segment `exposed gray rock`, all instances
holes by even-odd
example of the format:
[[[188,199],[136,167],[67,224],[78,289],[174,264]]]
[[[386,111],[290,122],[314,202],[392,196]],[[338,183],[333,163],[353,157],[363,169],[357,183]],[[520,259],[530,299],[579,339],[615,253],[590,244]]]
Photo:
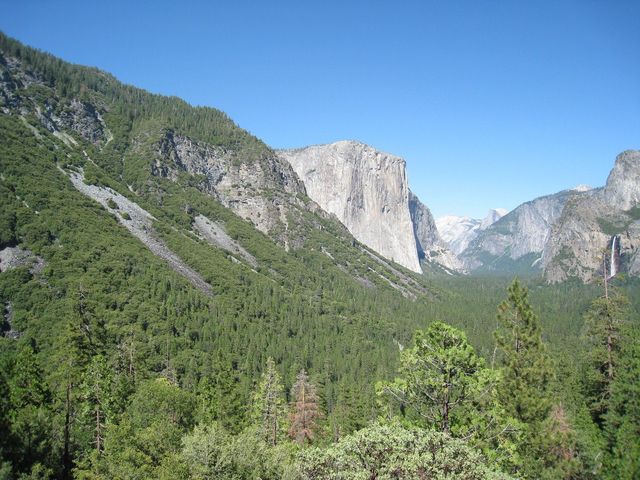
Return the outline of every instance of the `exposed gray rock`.
[[[258,265],[257,260],[245,249],[236,241],[229,236],[222,225],[209,219],[202,215],[197,215],[194,220],[194,227],[196,231],[210,243],[229,252],[240,256],[255,269]]]
[[[136,237],[156,255],[166,261],[172,269],[181,274],[197,288],[208,294],[212,294],[212,288],[201,276],[201,275],[190,267],[159,238],[153,228],[154,217],[148,212],[132,201],[110,188],[96,185],[88,185],[84,183],[84,174],[82,170],[78,172],[71,171],[67,172],[59,167],[60,171],[69,177],[74,187],[79,191],[99,203],[117,218],[118,222],[124,226],[128,231]],[[116,208],[111,207],[111,202],[115,202]]]
[[[252,222],[259,230],[274,237],[287,247],[290,239],[287,233],[289,226],[287,216],[291,209],[291,205],[297,202],[296,194],[305,194],[304,186],[287,162],[275,154],[267,155],[255,162],[241,162],[236,159],[231,151],[167,131],[162,137],[158,145],[158,154],[152,166],[152,172],[156,175],[164,176],[175,180],[180,171],[202,176],[203,180],[201,188],[241,217]]]
[[[608,245],[610,235],[603,233],[597,219],[598,212],[606,208],[603,199],[602,190],[596,190],[586,199],[575,198],[566,205],[562,215],[553,226],[549,240],[545,245],[542,262],[545,278],[550,282],[555,283],[573,277],[589,282],[597,272],[601,270],[603,254]]]
[[[461,254],[465,250],[469,243],[477,234],[477,230],[480,224],[479,220],[464,216],[446,215],[435,220],[438,231],[441,237],[450,250],[457,255]]]
[[[506,215],[509,212],[505,209],[500,208],[498,209],[490,209],[488,213],[480,222],[478,230],[485,230]]]
[[[99,145],[106,139],[108,130],[100,114],[96,109],[94,105],[74,99],[57,113],[50,113],[50,119],[54,123],[57,130],[69,129],[76,132],[82,137],[95,145]],[[111,135],[109,131],[108,135]]]
[[[326,211],[334,215],[344,224],[354,237],[380,254],[415,272],[422,272],[408,205],[409,192],[404,159],[378,151],[371,147],[356,141],[341,141],[332,144],[280,151],[280,156],[290,163],[304,183],[308,195]]]
[[[458,271],[463,271],[462,265],[457,258],[446,246],[446,245],[439,235],[437,227],[430,210],[421,202],[417,196],[410,191],[409,194],[409,209],[414,231],[419,258],[431,262],[439,264],[449,270]]]
[[[3,307],[3,321],[0,330],[5,337],[15,340],[19,339],[21,337],[22,333],[18,331],[13,328],[13,307],[11,302],[6,302]]]
[[[29,266],[30,273],[35,274],[39,274],[45,266],[44,260],[30,251],[17,247],[6,247],[0,251],[0,272],[6,271],[23,266]]]
[[[553,225],[557,221],[561,214],[565,204],[570,197],[583,194],[572,190],[566,190],[559,193],[538,198],[519,206],[497,221],[479,232],[460,256],[463,263],[470,271],[485,267],[499,270],[502,265],[509,265],[510,261],[516,261],[527,255],[535,254],[537,259],[541,256]],[[542,267],[539,262],[533,265],[533,261],[531,267],[538,268]],[[495,259],[503,259],[508,261],[499,261]]]
[[[0,53],[0,103],[3,107],[4,114],[13,112],[23,115],[31,111],[35,113],[44,127],[61,138],[68,145],[76,143],[64,130],[73,131],[94,145],[100,145],[109,140],[112,136],[95,105],[74,99],[66,103],[58,102],[52,93],[45,101],[38,97],[34,97],[27,89],[33,85],[37,85],[41,88],[49,88],[44,81],[34,73],[29,71],[15,58],[5,57]]]
[[[410,216],[413,224],[413,228],[416,239],[416,244],[419,257],[423,258],[425,252],[434,246],[439,246],[442,242],[432,215],[430,211],[419,199],[413,192],[409,191],[409,206]]]
[[[640,151],[636,150],[627,150],[617,156],[614,167],[610,173],[604,191],[604,201],[610,205],[613,209],[620,210],[629,210],[640,203]]]
[[[586,282],[604,274],[604,268],[609,273],[611,268],[609,259],[612,236],[619,234],[621,266],[622,270],[632,275],[638,275],[640,271],[640,258],[638,252],[640,245],[640,222],[637,215],[632,209],[640,204],[640,151],[629,150],[618,155],[605,187],[592,190],[568,202],[561,216],[555,224],[544,250],[543,263],[545,278],[553,284],[574,277]]]

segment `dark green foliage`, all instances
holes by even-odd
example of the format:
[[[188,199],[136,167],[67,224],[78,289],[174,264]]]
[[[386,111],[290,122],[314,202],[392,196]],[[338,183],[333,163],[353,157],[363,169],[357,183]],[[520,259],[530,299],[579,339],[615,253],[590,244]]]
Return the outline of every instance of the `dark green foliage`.
[[[625,329],[624,341],[620,349],[616,371],[616,375],[611,385],[611,392],[608,409],[605,418],[605,430],[611,453],[606,465],[608,478],[633,479],[640,478],[640,333],[637,326],[630,328]]]
[[[547,392],[551,376],[551,369],[545,347],[542,341],[540,324],[529,303],[527,289],[516,279],[508,289],[508,298],[499,305],[498,322],[499,326],[495,333],[496,343],[500,353],[500,362],[505,366],[500,390],[502,401],[510,415],[522,422],[527,423],[541,421],[546,417],[549,407]]]
[[[517,279],[509,286],[507,299],[498,306],[498,328],[495,333],[499,364],[503,365],[501,379],[498,389],[499,400],[508,415],[517,421],[521,434],[518,447],[520,461],[514,463],[515,471],[521,476],[535,478],[544,471],[543,460],[544,448],[540,443],[545,437],[542,426],[548,415],[551,403],[549,392],[552,370],[545,346],[542,341],[540,323],[529,303],[527,290]]]
[[[585,342],[587,346],[587,361],[584,372],[584,381],[585,395],[594,421],[601,426],[608,409],[611,396],[611,388],[616,375],[622,343],[622,331],[629,316],[629,300],[619,292],[611,292],[611,294],[594,300],[585,315]]]
[[[296,446],[281,436],[267,436],[256,419],[275,419],[281,402],[289,402],[297,373],[306,369],[317,388],[317,408],[327,415],[317,426],[316,442],[323,447],[343,437],[346,443],[313,453],[309,458],[332,459],[348,445],[377,444],[381,426],[362,432],[358,440],[350,435],[380,416],[373,385],[378,380],[387,382],[398,372],[398,345],[409,345],[412,333],[440,319],[456,328],[439,323],[418,339],[421,346],[437,345],[444,372],[430,370],[431,379],[457,380],[452,396],[466,406],[454,408],[451,434],[466,438],[486,456],[486,461],[462,443],[420,431],[390,431],[390,448],[404,454],[407,449],[392,438],[445,445],[437,463],[417,467],[437,469],[460,452],[465,467],[485,472],[481,462],[504,465],[510,452],[520,462],[513,435],[497,435],[510,420],[503,410],[519,411],[503,391],[504,406],[496,405],[498,371],[487,368],[492,358],[495,308],[506,286],[504,278],[425,278],[381,265],[336,222],[300,207],[290,225],[302,244],[289,252],[202,191],[203,177],[179,172],[175,181],[152,173],[159,142],[174,133],[224,148],[236,164],[260,162],[274,153],[215,109],[192,107],[178,99],[153,95],[126,85],[95,69],[74,66],[26,47],[0,34],[0,68],[5,75],[8,58],[37,81],[15,87],[13,100],[1,96],[0,133],[0,248],[19,246],[44,260],[42,270],[23,266],[0,273],[0,305],[4,312],[2,330],[20,338],[0,337],[0,478],[205,478],[281,478],[289,474]],[[633,442],[638,422],[632,401],[636,353],[622,349],[619,358],[620,377],[611,383],[610,405],[599,426],[592,422],[577,371],[565,370],[566,387],[547,390],[540,371],[519,377],[505,375],[505,382],[541,399],[535,407],[525,405],[519,418],[553,434],[536,446],[545,472],[588,477],[605,451],[612,471],[631,472],[637,467],[622,454]],[[577,336],[583,328],[583,313],[596,293],[592,287],[573,284],[546,286],[530,278],[531,304],[539,313],[550,355],[567,365],[586,349]],[[159,238],[212,286],[212,296],[202,293],[128,232],[120,222],[131,218],[121,207],[116,216],[77,191],[63,172],[79,171],[82,166],[87,184],[107,186],[152,213]],[[101,115],[112,135],[90,140],[72,128],[65,129],[67,144],[46,129],[34,109],[66,116],[78,105]],[[236,255],[209,245],[192,232],[192,222],[199,213],[218,223],[257,260],[255,268]],[[526,314],[529,324],[532,352],[540,347],[540,329]],[[542,416],[559,398],[565,400],[566,415]],[[507,368],[529,368],[510,357],[505,336],[503,360]],[[625,284],[635,306],[640,302],[636,283]],[[408,279],[404,298],[386,280],[401,284]],[[577,454],[558,467],[568,444]],[[421,423],[421,427],[442,426],[442,419]],[[278,191],[258,192],[277,201]],[[265,399],[275,404],[275,410],[263,409]],[[306,205],[310,200],[300,194],[296,201]]]
[[[614,235],[622,233],[630,226],[631,220],[624,216],[615,216],[617,217],[597,218],[598,224],[602,232],[608,235]]]
[[[12,363],[8,383],[4,388],[6,396],[3,413],[9,428],[5,432],[5,452],[2,459],[10,461],[15,472],[30,470],[34,464],[51,464],[53,459],[51,430],[51,396],[45,385],[42,370],[37,359],[33,345],[28,341],[21,341]]]
[[[106,426],[103,451],[96,451],[87,468],[88,471],[79,472],[80,475],[88,475],[89,471],[101,478],[120,478],[127,477],[158,478],[168,455],[179,450],[183,435],[193,427],[194,398],[162,377],[144,382],[139,386],[123,416],[118,424],[110,424]]]

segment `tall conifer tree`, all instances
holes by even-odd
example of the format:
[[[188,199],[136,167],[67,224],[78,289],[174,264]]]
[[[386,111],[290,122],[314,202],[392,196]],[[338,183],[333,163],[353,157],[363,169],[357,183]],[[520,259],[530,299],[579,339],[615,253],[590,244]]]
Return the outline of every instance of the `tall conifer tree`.
[[[254,397],[253,416],[255,421],[259,426],[261,436],[266,443],[275,446],[279,441],[283,430],[285,413],[284,392],[280,376],[277,372],[273,358],[268,357],[266,367]]]
[[[515,465],[516,475],[525,478],[540,478],[540,472],[546,470],[543,461],[546,453],[544,426],[551,408],[549,389],[552,373],[550,362],[541,335],[541,329],[538,317],[534,313],[528,301],[528,291],[516,278],[507,290],[508,294],[507,299],[498,306],[498,328],[495,333],[496,343],[500,353],[503,366],[502,371],[502,380],[498,390],[499,399],[508,415],[520,422],[520,439],[518,446],[520,461]]]
[[[499,305],[498,321],[499,326],[495,333],[496,342],[501,353],[504,367],[502,384],[500,390],[500,397],[509,414],[523,423],[541,422],[545,419],[550,407],[547,392],[552,373],[545,346],[542,341],[540,324],[529,303],[527,290],[516,278],[508,288],[508,298]]]

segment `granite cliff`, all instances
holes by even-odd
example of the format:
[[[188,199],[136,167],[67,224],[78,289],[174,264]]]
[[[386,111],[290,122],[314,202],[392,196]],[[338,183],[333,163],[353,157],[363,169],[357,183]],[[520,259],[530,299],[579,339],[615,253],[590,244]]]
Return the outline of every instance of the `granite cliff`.
[[[558,193],[537,198],[521,205],[484,229],[480,229],[476,235],[460,255],[460,259],[468,270],[489,272],[502,271],[522,272],[530,269],[535,270],[540,270],[540,258],[550,234],[552,226],[560,216],[567,200],[573,196],[583,194],[575,190],[567,190]]]
[[[304,183],[308,195],[326,211],[336,216],[358,240],[385,257],[394,261],[415,272],[421,272],[425,264],[435,265],[448,271],[458,271],[463,267],[441,239],[431,212],[408,187],[405,161],[399,157],[379,151],[370,146],[354,141],[341,141],[331,144],[279,151],[281,157],[287,160]]]
[[[357,240],[389,259],[415,272],[422,272],[418,255],[418,250],[409,208],[409,191],[404,160],[399,157],[378,151],[367,145],[354,141],[342,141],[331,144],[279,151],[281,157],[289,162],[304,184],[308,195],[326,211],[336,216],[347,228]]]
[[[618,155],[613,168],[604,187],[593,190],[570,200],[553,226],[549,240],[545,245],[542,263],[545,277],[548,281],[554,283],[573,278],[588,281],[605,273],[609,276],[612,270],[612,262],[614,271],[625,272],[631,275],[640,274],[640,180],[640,151],[628,150]],[[615,236],[617,245],[616,252],[611,256],[611,249]]]

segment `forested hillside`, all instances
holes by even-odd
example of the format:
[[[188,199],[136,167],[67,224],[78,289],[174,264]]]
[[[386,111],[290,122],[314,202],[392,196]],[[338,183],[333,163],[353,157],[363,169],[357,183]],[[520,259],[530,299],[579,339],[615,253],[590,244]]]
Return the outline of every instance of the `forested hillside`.
[[[432,478],[502,478],[508,476],[535,478],[634,478],[638,473],[640,414],[638,404],[637,284],[616,278],[604,297],[602,287],[576,284],[544,285],[529,281],[530,294],[510,280],[420,276],[384,260],[357,242],[337,221],[314,205],[269,148],[214,108],[194,108],[179,99],[149,94],[95,69],[71,65],[0,35],[0,302],[4,309],[0,347],[0,478]],[[512,349],[512,335],[527,342],[525,349]],[[184,159],[202,158],[210,162],[186,164]],[[215,158],[225,167],[214,177]]]

